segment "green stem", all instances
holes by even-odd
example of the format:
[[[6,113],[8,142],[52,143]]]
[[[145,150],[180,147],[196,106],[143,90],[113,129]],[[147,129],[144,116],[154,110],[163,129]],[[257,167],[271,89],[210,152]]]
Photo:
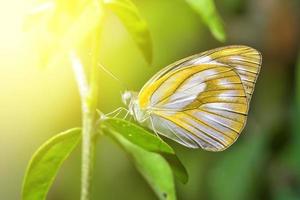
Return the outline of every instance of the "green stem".
[[[94,111],[91,109],[87,109],[83,114],[83,119],[82,140],[82,167],[81,171],[82,175],[81,190],[81,200],[88,200],[90,199],[93,170],[94,164],[94,158],[95,140],[93,140],[93,136],[95,133],[95,125],[96,119]]]
[[[93,172],[94,162],[94,158],[95,142],[94,137],[97,133],[96,129],[96,125],[97,115],[96,110],[98,102],[98,79],[97,72],[96,68],[97,66],[95,62],[93,62],[91,71],[90,82],[89,94],[85,100],[83,104],[83,128],[82,137],[83,135],[82,144],[82,171],[81,200],[90,200],[92,178]],[[98,58],[98,48],[93,48],[92,53],[94,57]],[[99,41],[99,37],[95,37],[93,40],[96,45]],[[92,60],[97,60],[96,58]]]
[[[91,189],[93,173],[94,163],[94,157],[96,141],[95,137],[97,133],[96,129],[97,113],[96,111],[99,99],[98,96],[98,63],[99,57],[100,39],[104,16],[104,11],[102,8],[102,2],[98,0],[95,0],[95,6],[97,6],[97,10],[100,18],[98,26],[93,34],[91,49],[92,58],[89,71],[90,75],[89,77],[89,81],[87,81],[87,75],[85,72],[84,68],[76,54],[72,53],[71,58],[73,70],[74,71],[80,94],[82,107],[82,155],[81,178],[81,200],[91,200]]]
[[[71,58],[73,70],[75,75],[79,90],[81,99],[82,107],[82,152],[81,183],[81,200],[90,200],[91,189],[92,175],[94,159],[94,155],[95,141],[93,140],[95,132],[96,116],[96,107],[98,99],[98,95],[94,92],[98,90],[97,89],[96,78],[91,79],[90,85],[87,82],[86,75],[83,66],[80,61],[80,60],[75,53],[72,53],[70,57]]]

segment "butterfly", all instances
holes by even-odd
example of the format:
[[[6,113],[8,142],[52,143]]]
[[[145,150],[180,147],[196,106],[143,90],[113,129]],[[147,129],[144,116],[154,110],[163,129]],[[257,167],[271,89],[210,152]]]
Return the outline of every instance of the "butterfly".
[[[224,150],[233,144],[237,139],[241,133],[246,123],[249,106],[257,78],[261,68],[262,56],[258,51],[250,47],[237,45],[233,46],[227,46],[211,50],[182,59],[164,68],[154,75],[143,87],[139,93],[130,91],[127,91],[122,94],[122,100],[128,107],[129,112],[137,122],[148,127],[158,134],[162,135],[183,145],[190,148],[200,148],[210,151],[220,151]]]

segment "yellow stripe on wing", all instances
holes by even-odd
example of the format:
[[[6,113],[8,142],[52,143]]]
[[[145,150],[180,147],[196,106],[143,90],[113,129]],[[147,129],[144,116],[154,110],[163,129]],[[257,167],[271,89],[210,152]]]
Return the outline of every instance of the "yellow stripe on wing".
[[[174,106],[179,100],[174,97],[179,97],[187,100],[191,95],[195,95],[191,93],[187,94],[183,93],[195,86],[188,81],[191,76],[182,81],[179,87],[176,88],[170,96],[163,96],[166,98],[158,104],[153,106],[156,109],[150,110],[153,114],[171,122],[179,129],[185,131],[181,131],[182,138],[190,137],[193,142],[193,144],[186,144],[192,146],[195,142],[202,148],[211,151],[220,151],[225,149],[234,143],[243,129],[246,122],[248,109],[248,103],[245,91],[241,79],[235,71],[225,66],[219,66],[213,70],[217,69],[217,73],[202,77],[201,81],[194,87],[201,87],[201,85],[206,84],[202,92],[196,93],[196,98],[187,105],[183,107],[178,106]],[[167,132],[163,135],[171,134],[173,132]],[[197,76],[198,72],[194,71],[194,72]],[[178,105],[179,105],[184,101],[180,101]],[[189,90],[192,91],[200,92],[196,90]],[[168,136],[174,139],[172,135]],[[205,69],[208,71],[212,69]]]
[[[184,82],[192,76],[197,73],[204,72],[211,70],[209,74],[203,74],[199,77],[203,79],[208,76],[217,74],[229,70],[228,68],[224,68],[219,64],[202,64],[204,65],[191,66],[184,68],[178,70],[171,73],[167,74],[146,87],[141,90],[139,94],[139,103],[141,108],[145,108],[149,106],[155,106],[155,104],[168,97],[174,93]]]
[[[250,102],[254,89],[255,84],[261,67],[262,57],[260,53],[256,50],[250,47],[244,46],[226,46],[228,47],[223,47],[207,51],[201,54],[200,53],[200,57],[207,62],[217,62],[225,64],[231,67],[236,70],[240,77],[245,88],[247,95],[248,102]]]

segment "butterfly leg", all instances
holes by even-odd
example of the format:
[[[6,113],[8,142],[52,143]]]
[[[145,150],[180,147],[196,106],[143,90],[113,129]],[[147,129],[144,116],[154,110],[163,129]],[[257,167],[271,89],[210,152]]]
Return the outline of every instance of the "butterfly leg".
[[[127,115],[128,117],[129,111],[125,108],[121,107],[119,111],[118,110],[117,114],[114,115],[113,118],[119,117],[119,115],[124,111],[127,113],[125,114],[123,118],[122,116],[122,119],[126,119]]]
[[[128,109],[127,111],[126,109],[126,113],[124,117],[122,118],[125,119],[128,117],[129,113]]]
[[[128,111],[127,109],[123,107],[120,107],[115,110],[109,113],[105,114],[106,118],[107,117],[113,116],[111,117],[114,118],[118,116],[122,111],[126,111],[126,116],[127,116],[129,112]]]

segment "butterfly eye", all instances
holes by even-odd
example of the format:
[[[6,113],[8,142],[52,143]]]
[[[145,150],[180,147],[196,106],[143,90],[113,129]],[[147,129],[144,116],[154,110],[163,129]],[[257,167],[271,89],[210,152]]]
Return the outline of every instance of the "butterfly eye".
[[[129,91],[125,91],[122,95],[122,102],[127,106],[128,106],[132,98],[132,93]]]

